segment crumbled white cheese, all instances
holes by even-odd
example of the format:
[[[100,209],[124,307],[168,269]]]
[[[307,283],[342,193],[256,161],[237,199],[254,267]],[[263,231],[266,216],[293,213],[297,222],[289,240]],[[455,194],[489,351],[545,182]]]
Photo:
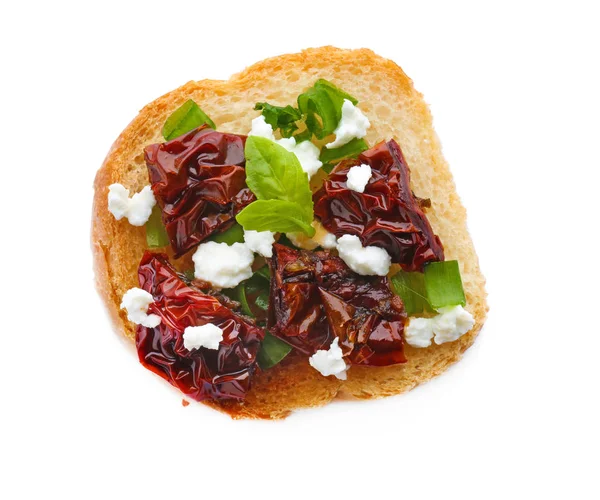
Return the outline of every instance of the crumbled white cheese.
[[[340,258],[355,272],[362,275],[373,275],[386,276],[391,265],[391,257],[386,250],[375,246],[371,246],[363,247],[361,241],[357,236],[345,234],[337,240],[337,248]]]
[[[320,151],[318,147],[308,140],[297,144],[295,138],[289,138],[275,139],[271,125],[266,122],[262,115],[252,120],[252,128],[248,135],[253,136],[263,137],[273,141],[295,155],[299,161],[302,169],[307,173],[309,178],[313,176],[323,164],[319,159]]]
[[[424,348],[430,346],[433,335],[433,323],[431,318],[411,318],[404,332],[405,339],[408,344],[414,347]]]
[[[252,266],[254,259],[254,254],[245,243],[236,243],[229,245],[226,243],[206,242],[199,245],[192,258],[195,265],[195,278],[208,282],[218,288],[232,288],[252,276]]]
[[[122,185],[117,183],[109,186],[108,201],[108,209],[114,216],[117,221],[126,217],[131,225],[138,226],[143,226],[148,220],[156,203],[156,200],[150,186],[145,186],[141,192],[135,194],[129,199],[130,192]]]
[[[223,341],[223,330],[214,324],[209,323],[199,326],[189,326],[185,328],[183,336],[184,347],[189,351],[203,347],[214,350],[219,349],[219,343]]]
[[[285,234],[288,238],[296,247],[308,250],[312,250],[320,246],[325,249],[330,249],[335,248],[337,244],[337,240],[334,234],[328,232],[318,220],[314,220],[311,225],[315,230],[315,234],[311,239],[305,234],[301,232],[294,232]]]
[[[335,375],[338,379],[345,380],[347,376],[346,374],[347,366],[342,358],[343,354],[341,349],[339,346],[339,339],[336,337],[331,344],[329,350],[319,350],[309,358],[309,364],[324,376]]]
[[[270,231],[262,231],[260,232],[252,230],[244,230],[244,241],[247,247],[253,252],[257,253],[266,258],[271,258],[273,254],[273,249],[272,247],[275,242],[274,233]]]
[[[351,167],[347,175],[347,185],[348,189],[361,193],[363,193],[366,186],[370,179],[372,175],[372,171],[370,166],[366,164],[362,164],[360,165]]]
[[[266,122],[265,118],[262,114],[252,120],[251,130],[248,134],[248,136],[252,136],[263,137],[273,141],[275,141],[275,139],[272,126]]]
[[[302,170],[308,174],[309,179],[320,169],[323,164],[319,159],[320,151],[318,147],[308,140],[296,144],[296,141],[294,137],[287,139],[281,139],[276,142],[292,153],[296,155],[300,163]]]
[[[154,328],[161,323],[161,319],[158,315],[152,314],[148,315],[147,313],[149,305],[154,302],[153,296],[148,292],[139,288],[132,288],[124,294],[120,307],[122,309],[126,309],[128,319],[133,322],[149,328]]]
[[[350,100],[345,99],[342,108],[342,112],[341,119],[334,131],[336,138],[333,142],[326,144],[327,149],[340,147],[348,143],[355,138],[364,138],[370,125],[369,120],[358,108],[354,106]]]
[[[473,316],[460,305],[441,308],[438,311],[439,314],[432,318],[411,318],[405,332],[405,338],[408,344],[414,347],[428,347],[431,343],[432,336],[434,338],[434,342],[439,345],[448,342],[453,342],[469,331],[474,326],[475,322]]]
[[[439,345],[448,342],[453,342],[466,333],[474,326],[475,322],[473,316],[460,305],[441,308],[438,311],[440,314],[433,318],[433,331],[435,335],[434,342]]]

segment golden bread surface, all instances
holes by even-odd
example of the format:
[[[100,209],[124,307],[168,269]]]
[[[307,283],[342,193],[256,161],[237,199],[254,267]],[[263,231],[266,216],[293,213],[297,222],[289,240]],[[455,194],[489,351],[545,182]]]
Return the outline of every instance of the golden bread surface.
[[[406,346],[407,363],[388,367],[351,367],[346,381],[325,377],[309,366],[307,357],[291,356],[279,365],[255,377],[252,388],[243,402],[207,403],[237,418],[285,418],[293,409],[324,405],[336,397],[377,398],[405,392],[441,373],[459,358],[473,342],[484,322],[487,310],[485,283],[466,223],[466,212],[457,194],[450,170],[442,155],[440,143],[434,131],[430,112],[422,97],[399,66],[367,49],[351,50],[323,47],[271,58],[257,63],[226,81],[206,80],[188,83],[145,106],[114,143],[96,177],[91,236],[96,274],[96,284],[117,329],[133,342],[135,338],[135,326],[119,308],[122,296],[128,289],[138,286],[137,267],[146,247],[145,228],[131,226],[125,218],[117,222],[107,208],[108,185],[120,182],[134,194],[150,183],[143,153],[145,145],[163,141],[161,131],[166,118],[187,100],[193,98],[213,120],[219,131],[246,134],[251,129],[251,120],[260,113],[253,110],[255,103],[265,101],[277,105],[294,104],[297,96],[321,77],[330,81],[358,99],[360,108],[372,122],[366,139],[371,145],[393,137],[400,145],[410,168],[412,189],[420,198],[431,198],[432,205],[425,213],[444,246],[446,259],[459,261],[467,302],[466,308],[476,319],[475,328],[455,342],[419,349]],[[192,268],[189,254],[173,263],[181,269]]]

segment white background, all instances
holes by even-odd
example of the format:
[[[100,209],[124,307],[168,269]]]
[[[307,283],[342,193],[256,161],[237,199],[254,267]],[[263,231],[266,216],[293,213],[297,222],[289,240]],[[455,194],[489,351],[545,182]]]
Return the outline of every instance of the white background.
[[[394,498],[417,499],[598,498],[600,355],[598,217],[600,87],[598,17],[593,2],[472,2],[268,2],[198,1],[188,2],[4,2],[0,8],[1,255],[0,432],[0,498],[250,498]],[[488,283],[490,314],[480,337],[461,362],[438,379],[404,396],[373,402],[335,403],[324,409],[302,411],[281,422],[234,421],[199,404],[183,408],[179,394],[137,364],[135,354],[114,334],[94,289],[89,237],[93,178],[113,140],[144,104],[191,79],[224,78],[265,57],[326,44],[350,48],[368,47],[400,64],[429,103],[461,196],[469,212],[469,225]]]

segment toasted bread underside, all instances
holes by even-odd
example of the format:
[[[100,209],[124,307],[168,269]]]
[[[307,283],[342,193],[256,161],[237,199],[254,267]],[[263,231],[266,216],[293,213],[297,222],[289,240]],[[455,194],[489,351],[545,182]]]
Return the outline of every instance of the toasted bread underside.
[[[349,370],[347,382],[322,376],[309,365],[305,357],[291,356],[273,369],[258,374],[244,402],[207,403],[237,418],[285,418],[293,409],[323,405],[335,398],[376,398],[403,393],[439,374],[459,359],[464,351],[471,345],[482,326],[487,312],[485,283],[466,224],[466,212],[457,194],[449,168],[442,155],[440,144],[433,128],[431,114],[421,95],[398,65],[367,50],[344,50],[331,47],[323,47],[272,58],[259,62],[226,81],[206,80],[188,83],[147,105],[116,140],[96,177],[92,227],[92,244],[95,261],[97,287],[106,304],[116,328],[132,341],[135,337],[135,325],[128,321],[125,312],[119,309],[121,298],[128,289],[138,285],[137,267],[146,246],[144,227],[133,227],[124,219],[117,222],[107,209],[108,185],[119,182],[135,193],[149,183],[143,152],[145,146],[162,141],[161,130],[166,118],[188,99],[194,99],[213,120],[220,131],[245,134],[251,129],[251,120],[259,113],[252,110],[256,102],[266,101],[278,105],[294,104],[297,96],[319,78],[327,79],[357,98],[361,109],[372,122],[366,140],[372,145],[381,140],[393,138],[400,144],[411,171],[412,188],[417,196],[431,199],[433,205],[426,212],[433,228],[443,242],[446,258],[459,260],[469,310],[477,321],[474,329],[455,342],[422,349],[406,347],[407,364],[379,368],[354,366]],[[192,268],[189,255],[174,262],[180,269]]]

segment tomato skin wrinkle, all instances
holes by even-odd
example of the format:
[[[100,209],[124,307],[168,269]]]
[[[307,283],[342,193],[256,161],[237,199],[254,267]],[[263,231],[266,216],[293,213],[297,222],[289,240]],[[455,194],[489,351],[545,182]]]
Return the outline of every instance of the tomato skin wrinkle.
[[[206,400],[243,399],[250,387],[253,376],[257,370],[256,356],[265,332],[248,319],[240,316],[213,297],[202,292],[192,284],[188,285],[170,264],[166,255],[147,252],[143,256],[138,271],[140,286],[153,295],[154,303],[150,305],[149,312],[161,316],[161,323],[155,328],[148,328],[138,325],[136,333],[136,345],[140,362],[147,368],[167,380],[189,397],[198,401]],[[216,351],[202,347],[188,351],[183,345],[183,334],[186,327],[203,325],[207,323],[214,324],[223,330],[223,340]]]
[[[270,261],[272,275],[267,326],[270,333],[291,345],[298,351],[310,356],[320,349],[328,349],[333,339],[338,336],[346,363],[375,366],[384,366],[405,362],[403,335],[406,316],[401,298],[391,293],[387,277],[359,275],[350,270],[342,260],[326,251],[299,251],[276,243],[274,247],[274,257]]]
[[[149,145],[145,149],[145,159],[153,192],[162,211],[162,219],[176,257],[181,256],[214,233],[223,232],[235,222],[235,216],[246,206],[255,200],[255,196],[246,185],[244,146],[247,136],[217,132],[204,125],[168,142]]]
[[[344,160],[337,165],[313,197],[315,214],[326,229],[338,238],[346,234],[355,235],[359,237],[363,246],[377,246],[386,250],[392,256],[392,262],[400,264],[405,271],[423,271],[423,267],[427,262],[444,260],[444,251],[440,239],[435,235],[423,210],[427,206],[428,200],[423,200],[414,195],[410,188],[410,171],[399,146],[394,140],[378,144],[369,150],[360,154],[357,159]],[[347,175],[351,167],[367,163],[371,168],[372,176],[362,194],[347,188]]]

